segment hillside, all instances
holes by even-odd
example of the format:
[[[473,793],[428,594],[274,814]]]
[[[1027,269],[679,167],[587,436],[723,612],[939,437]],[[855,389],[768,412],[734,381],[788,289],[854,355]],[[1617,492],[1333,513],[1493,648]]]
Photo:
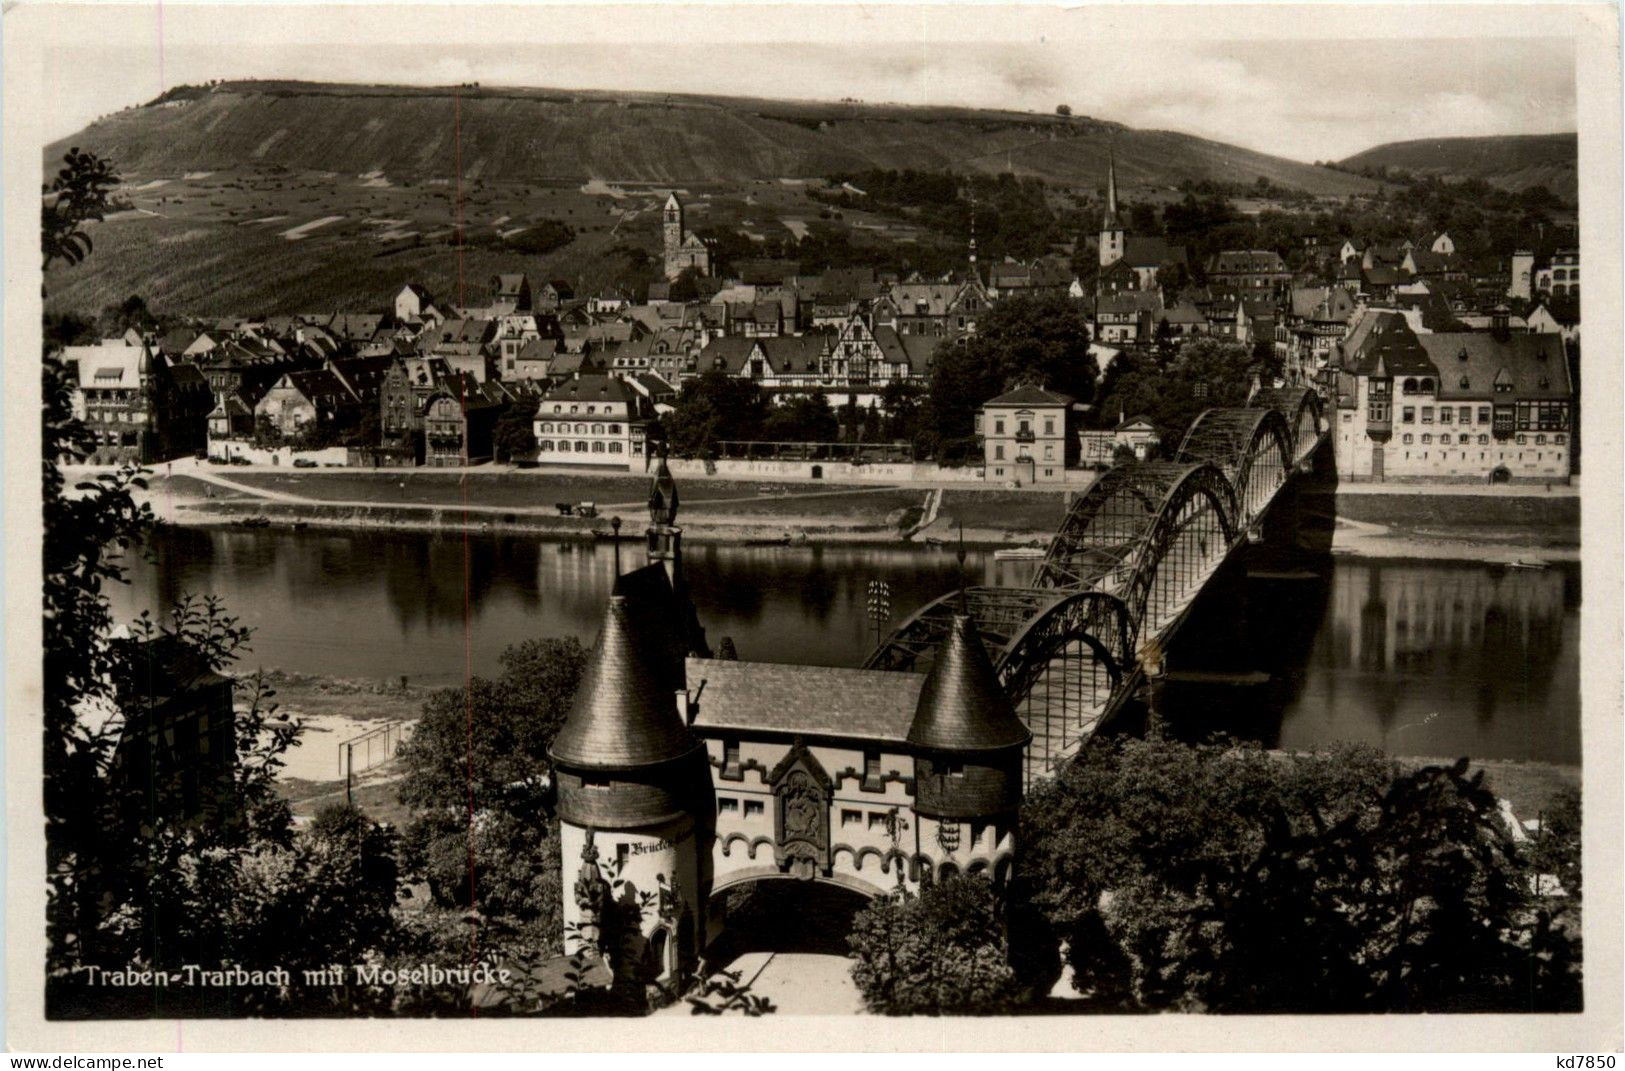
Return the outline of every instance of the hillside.
[[[164,176],[262,163],[412,179],[451,175],[456,169],[459,130],[463,179],[716,183],[883,168],[1013,171],[1064,185],[1098,186],[1104,174],[1108,144],[1114,145],[1121,178],[1128,183],[1173,185],[1185,178],[1251,183],[1261,176],[1279,185],[1338,196],[1371,188],[1359,178],[1186,135],[1137,130],[1089,119],[951,108],[917,108],[629,94],[569,94],[556,91],[480,88],[451,89],[242,82],[173,91],[154,103],[114,114],[47,148],[47,160],[55,160],[70,143],[113,158],[126,176]]]
[[[1171,132],[1135,130],[1090,119],[978,110],[487,88],[420,88],[259,82],[176,88],[154,102],[113,114],[45,150],[48,173],[71,144],[108,157],[121,172],[127,209],[95,228],[96,253],[81,266],[54,266],[46,281],[51,310],[90,313],[137,293],[161,311],[219,315],[378,307],[406,279],[421,281],[436,294],[475,304],[493,271],[521,271],[569,281],[580,292],[614,284],[636,291],[657,269],[660,206],[668,189],[680,189],[694,227],[732,232],[766,248],[816,226],[837,229],[856,246],[928,250],[959,244],[898,216],[851,207],[836,215],[813,195],[830,174],[878,168],[997,173],[1013,170],[1089,200],[1103,187],[1109,147],[1128,198],[1168,198],[1181,179],[1251,184],[1259,180],[1335,197],[1376,189],[1373,181]],[[558,248],[532,241],[548,232],[574,236]]]
[[[1541,184],[1571,204],[1577,201],[1577,134],[1562,134],[1428,139],[1389,143],[1372,148],[1343,160],[1340,165],[1354,169],[1391,167],[1423,175],[1437,175],[1447,179],[1478,178],[1500,188],[1517,191]]]

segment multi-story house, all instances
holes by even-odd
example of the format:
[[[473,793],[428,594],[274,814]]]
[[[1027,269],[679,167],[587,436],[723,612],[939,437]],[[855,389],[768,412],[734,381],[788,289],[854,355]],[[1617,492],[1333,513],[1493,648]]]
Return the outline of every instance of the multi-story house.
[[[1278,253],[1268,250],[1248,250],[1244,251],[1224,251],[1217,254],[1208,262],[1207,273],[1208,282],[1253,294],[1281,291],[1291,285],[1293,275]]]
[[[467,374],[453,373],[443,377],[425,402],[423,413],[424,461],[428,467],[464,467],[489,461],[493,455],[493,433],[496,422],[508,402],[499,383],[482,382]]]
[[[65,348],[62,359],[77,371],[78,385],[73,402],[75,413],[89,430],[93,447],[89,459],[94,464],[150,463],[191,454],[205,444],[208,415],[214,401],[203,376],[192,365],[171,365],[147,345],[131,346],[118,342]]]
[[[646,455],[646,430],[653,408],[648,399],[617,377],[587,374],[560,383],[542,396],[534,422],[538,461],[543,464],[564,464],[627,469],[643,467]]]
[[[1573,394],[1560,335],[1513,333],[1503,325],[1488,332],[1444,332],[1417,334],[1399,313],[1377,313],[1348,340],[1335,368],[1334,387],[1337,404],[1333,437],[1339,476],[1347,480],[1493,482],[1518,481],[1566,482],[1570,474]]]
[[[422,431],[422,419],[424,404],[436,388],[440,380],[450,374],[449,366],[442,360],[429,357],[396,357],[382,379],[379,393],[380,421],[383,438],[388,442]]]
[[[983,439],[984,457],[984,479],[992,481],[1025,484],[1063,481],[1068,459],[1069,421],[1073,400],[1069,396],[1034,386],[1022,386],[987,401],[977,414],[976,429]]]
[[[359,416],[360,402],[340,377],[325,368],[284,374],[267,392],[254,407],[256,426],[270,427],[286,438],[296,438],[318,430],[335,430],[350,425]]]

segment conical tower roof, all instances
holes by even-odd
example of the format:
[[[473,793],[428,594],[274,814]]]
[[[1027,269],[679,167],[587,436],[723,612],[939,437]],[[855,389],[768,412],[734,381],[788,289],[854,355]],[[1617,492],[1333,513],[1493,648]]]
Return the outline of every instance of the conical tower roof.
[[[557,763],[578,767],[637,768],[671,761],[692,751],[696,745],[676,707],[674,692],[680,685],[661,637],[653,633],[654,619],[631,606],[626,595],[612,594],[598,641],[589,658],[568,719],[549,751]]]
[[[1025,746],[1032,736],[1018,717],[1000,685],[989,657],[974,631],[969,616],[956,613],[950,632],[940,647],[921,691],[908,736],[909,743],[934,750],[954,752],[999,750]]]

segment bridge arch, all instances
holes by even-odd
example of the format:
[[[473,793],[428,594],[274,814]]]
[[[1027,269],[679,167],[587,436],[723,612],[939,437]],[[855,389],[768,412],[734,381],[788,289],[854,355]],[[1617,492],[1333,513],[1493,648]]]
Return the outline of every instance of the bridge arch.
[[[1269,408],[1281,413],[1291,431],[1292,458],[1296,465],[1308,461],[1319,445],[1324,426],[1323,401],[1318,392],[1308,387],[1263,388],[1256,393],[1250,403],[1253,408]]]
[[[943,595],[908,618],[865,662],[865,668],[923,671],[928,667],[962,605],[987,649],[1003,688],[1034,737],[1027,754],[1027,777],[1042,776],[1092,732],[1133,662],[1133,619],[1127,605],[1118,596],[1098,590],[1047,590],[977,587]]]
[[[1293,432],[1280,410],[1266,408],[1217,408],[1204,411],[1189,428],[1179,448],[1177,460],[1190,463],[1209,462],[1221,469],[1230,481],[1238,508],[1237,527],[1248,528],[1259,518],[1289,478],[1294,464]]]
[[[1238,531],[1238,511],[1233,488],[1224,473],[1213,463],[1138,462],[1112,468],[1072,506],[1035,577],[1035,587],[1088,586],[1119,597],[1129,610],[1134,641],[1157,633],[1185,607],[1232,548]]]

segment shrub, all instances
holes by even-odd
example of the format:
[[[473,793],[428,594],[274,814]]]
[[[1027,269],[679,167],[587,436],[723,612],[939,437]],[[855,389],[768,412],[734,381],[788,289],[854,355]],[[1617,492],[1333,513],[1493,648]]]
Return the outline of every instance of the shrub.
[[[851,973],[869,1011],[891,1015],[993,1013],[1011,1006],[1025,994],[1011,962],[1003,903],[983,876],[964,874],[927,888],[916,898],[877,901],[857,916],[849,941],[855,961]]]

